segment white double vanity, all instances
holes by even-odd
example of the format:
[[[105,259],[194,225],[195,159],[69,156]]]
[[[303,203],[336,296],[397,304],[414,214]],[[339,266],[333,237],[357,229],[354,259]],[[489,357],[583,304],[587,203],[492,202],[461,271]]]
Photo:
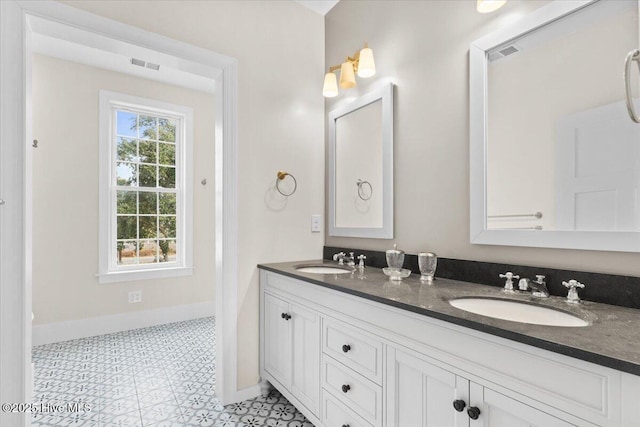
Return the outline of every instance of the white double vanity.
[[[469,295],[500,296],[500,288],[439,279],[432,285],[421,284],[416,277],[397,283],[389,282],[379,269],[367,266],[365,276],[296,273],[295,262],[260,266],[260,307],[261,377],[273,385],[317,426],[336,427],[484,426],[489,427],[552,426],[590,426],[627,427],[640,425],[640,376],[583,360],[595,357],[615,367],[615,357],[606,354],[606,339],[590,348],[589,338],[600,340],[602,334],[623,333],[616,328],[629,329],[638,319],[637,310],[620,308],[613,326],[602,320],[610,306],[602,304],[586,304],[595,323],[583,328],[538,326],[491,319],[453,308],[447,303],[448,298]],[[575,350],[576,358],[544,349],[570,354]],[[618,334],[615,339],[632,339]]]
[[[449,302],[457,298],[506,298],[499,288],[438,278],[431,286],[412,276],[402,281],[390,281],[377,267],[350,274],[323,274],[295,269],[296,263],[260,265],[260,373],[318,427],[550,427],[563,426],[640,427],[640,310],[596,303],[569,304],[557,295],[537,301],[531,296],[519,297],[522,302],[553,309],[582,320],[572,326],[542,325],[491,318],[456,308]],[[623,99],[622,75],[625,55],[638,44],[638,1],[556,1],[544,6],[509,27],[475,41],[470,47],[470,243],[477,244],[633,252],[640,252],[640,236],[636,204],[640,127],[628,117],[638,100]],[[393,238],[393,123],[394,85],[388,85],[346,106],[336,107],[328,116],[328,236]],[[363,142],[353,128],[371,130]],[[640,53],[626,57],[628,64],[640,60]],[[360,193],[366,182],[366,198]],[[591,294],[603,296],[609,289]]]

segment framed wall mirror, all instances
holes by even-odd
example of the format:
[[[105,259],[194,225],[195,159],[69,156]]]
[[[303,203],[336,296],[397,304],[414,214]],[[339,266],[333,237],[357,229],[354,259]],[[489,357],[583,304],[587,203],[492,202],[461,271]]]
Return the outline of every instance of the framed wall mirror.
[[[638,252],[640,247],[640,125],[632,121],[627,111],[623,73],[626,58],[629,52],[639,47],[638,0],[614,1],[555,1],[537,10],[510,27],[488,35],[472,43],[470,49],[470,158],[471,180],[470,216],[471,243],[482,244]],[[638,71],[634,65],[630,99],[638,111]]]
[[[393,239],[393,84],[389,84],[364,95],[347,105],[331,111],[328,116],[329,121],[329,236],[336,236]]]

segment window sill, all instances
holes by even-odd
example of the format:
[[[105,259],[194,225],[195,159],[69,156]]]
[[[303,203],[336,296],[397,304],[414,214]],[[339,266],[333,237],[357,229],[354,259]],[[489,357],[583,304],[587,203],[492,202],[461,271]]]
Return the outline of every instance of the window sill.
[[[163,268],[144,270],[134,270],[113,272],[102,274],[97,274],[99,284],[113,283],[135,281],[140,280],[159,279],[176,277],[191,276],[193,273],[194,267],[171,267],[169,268]]]

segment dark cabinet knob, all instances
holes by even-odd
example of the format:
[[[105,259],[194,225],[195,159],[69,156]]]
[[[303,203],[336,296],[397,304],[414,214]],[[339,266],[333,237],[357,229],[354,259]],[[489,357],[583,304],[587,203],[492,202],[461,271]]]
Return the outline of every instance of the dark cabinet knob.
[[[462,400],[458,399],[453,402],[453,406],[457,412],[462,412],[466,406],[466,404],[464,400]]]
[[[350,427],[349,424],[343,424],[342,427]]]
[[[287,320],[291,319],[291,316],[290,315],[286,313],[282,313],[281,316],[283,319]]]
[[[346,393],[350,390],[351,387],[349,385],[345,384],[346,385],[342,385],[342,390],[345,394]]]
[[[479,408],[475,407],[470,407],[467,411],[468,416],[472,419],[476,421],[479,417],[481,412]]]
[[[342,346],[342,350],[345,354],[346,353],[351,350],[351,346],[349,345],[344,345]]]

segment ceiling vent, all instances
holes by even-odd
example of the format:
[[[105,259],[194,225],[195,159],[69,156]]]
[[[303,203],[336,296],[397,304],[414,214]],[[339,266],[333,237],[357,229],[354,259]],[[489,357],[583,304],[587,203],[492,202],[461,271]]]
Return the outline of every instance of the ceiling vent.
[[[519,51],[515,46],[511,45],[499,51],[500,54],[504,56],[508,56]]]
[[[134,65],[138,66],[143,67],[157,71],[159,70],[160,66],[160,65],[147,62],[144,61],[139,59],[133,58],[131,58],[131,63]]]

